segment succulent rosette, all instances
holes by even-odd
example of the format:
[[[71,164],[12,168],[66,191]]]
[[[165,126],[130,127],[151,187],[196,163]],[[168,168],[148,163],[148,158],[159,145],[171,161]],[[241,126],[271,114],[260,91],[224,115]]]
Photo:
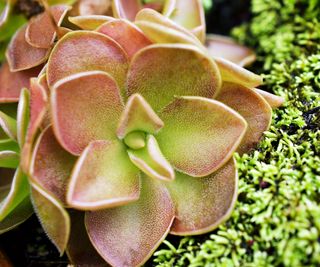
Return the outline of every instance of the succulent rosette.
[[[62,29],[61,24],[68,8],[59,6],[41,15],[20,30],[12,40],[7,51],[7,62],[0,73],[0,79],[4,79],[7,87],[0,88],[0,100],[15,102],[21,90],[21,80],[16,80],[11,89],[7,84],[14,82],[9,77],[37,69],[38,76],[31,80],[29,112],[19,112],[28,119],[18,121],[18,128],[29,123],[21,145],[20,167],[29,178],[33,206],[46,232],[61,253],[66,251],[72,263],[78,265],[99,266],[108,263],[114,266],[139,266],[146,262],[168,233],[176,235],[196,235],[211,231],[228,218],[236,201],[238,179],[233,152],[244,153],[253,148],[270,125],[272,112],[271,107],[278,107],[282,102],[281,98],[256,89],[262,82],[261,77],[241,67],[252,60],[252,52],[228,40],[213,36],[207,42],[209,49],[205,48],[203,14],[198,1],[156,1],[147,4],[139,1],[113,1],[113,17],[92,15],[69,17],[69,21],[82,30]],[[22,191],[12,186],[15,195],[20,195]],[[22,97],[18,106],[25,106],[26,100]],[[23,90],[21,96],[28,95],[28,91]]]

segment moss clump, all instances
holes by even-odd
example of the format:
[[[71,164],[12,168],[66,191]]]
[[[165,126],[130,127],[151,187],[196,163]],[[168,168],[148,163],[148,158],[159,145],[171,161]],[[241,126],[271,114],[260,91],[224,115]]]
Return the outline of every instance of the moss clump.
[[[286,105],[275,111],[271,129],[266,133],[257,150],[247,155],[237,156],[240,180],[239,196],[237,205],[230,219],[210,235],[188,238],[167,240],[163,246],[154,254],[153,263],[158,266],[219,266],[223,267],[236,266],[256,267],[265,266],[286,266],[290,267],[311,266],[320,266],[320,112],[320,20],[320,0],[252,0],[253,19],[250,23],[234,30],[235,36],[245,44],[255,47],[258,54],[258,60],[254,68],[260,70],[265,80],[264,89],[286,97]]]

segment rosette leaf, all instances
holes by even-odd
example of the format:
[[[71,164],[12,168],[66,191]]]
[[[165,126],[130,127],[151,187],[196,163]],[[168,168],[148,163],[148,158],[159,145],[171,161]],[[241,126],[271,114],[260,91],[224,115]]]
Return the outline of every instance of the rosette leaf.
[[[179,25],[189,30],[202,42],[204,42],[205,36],[205,19],[201,1],[197,0],[174,0],[152,1],[146,4],[139,0],[114,0],[113,4],[113,8],[114,16],[116,17],[134,21],[139,11],[146,9],[152,9],[160,13],[169,18],[174,22]]]
[[[93,245],[101,256],[112,266],[138,266],[143,265],[166,236],[170,229],[174,218],[174,207],[168,191],[163,184],[156,180],[147,177],[143,177],[141,190],[139,200],[128,205],[94,212],[86,212],[85,222],[89,237]]]
[[[209,98],[213,98],[219,91],[221,86],[221,78],[216,64],[195,47],[190,45],[174,44],[159,44],[149,46],[138,52],[132,60],[128,74],[127,82],[128,94],[140,93],[156,111],[161,109],[174,99],[174,96],[185,95],[192,95],[201,96]]]
[[[164,154],[174,167],[178,170],[194,177],[201,177],[206,176],[214,172],[224,165],[232,156],[240,143],[246,131],[247,123],[240,115],[230,108],[217,101],[199,97],[180,97],[171,103],[161,111],[160,116],[166,125],[158,135],[157,138]]]
[[[32,191],[31,193],[33,206],[42,226],[46,232],[48,236],[55,245],[59,251],[62,256],[67,245],[69,239],[70,231],[70,218],[67,212],[63,207],[63,206],[57,199],[41,188],[41,187],[34,183],[32,183]]]
[[[221,57],[230,61],[240,66],[245,66],[251,64],[256,58],[255,53],[250,49],[244,46],[238,44],[231,38],[223,36],[210,34],[206,38],[206,46],[210,55],[214,58]]]
[[[25,34],[25,38],[28,43],[33,47],[46,49],[50,48],[54,41],[56,36],[56,26],[60,26],[66,14],[71,7],[63,5],[56,5],[58,6],[53,6],[50,10],[51,15],[47,12],[43,12],[45,13],[39,15],[31,20],[28,25]],[[55,22],[54,26],[51,17],[52,16]]]
[[[261,138],[264,132],[270,127],[272,116],[272,111],[270,106],[265,99],[253,90],[245,87],[241,85],[232,83],[224,83],[220,92],[220,93],[216,99],[227,105],[232,108],[240,114],[241,114],[248,124],[248,128],[244,137],[240,145],[236,151],[242,154],[249,151],[254,148]]]

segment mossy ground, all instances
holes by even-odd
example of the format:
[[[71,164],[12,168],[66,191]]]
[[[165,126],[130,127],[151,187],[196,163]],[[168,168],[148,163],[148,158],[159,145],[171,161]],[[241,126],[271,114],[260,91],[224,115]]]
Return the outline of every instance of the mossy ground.
[[[254,267],[267,266],[286,266],[290,267],[311,266],[320,266],[320,63],[320,0],[252,0],[251,6],[252,18],[250,22],[233,30],[233,34],[239,41],[254,48],[257,53],[257,63],[251,68],[264,76],[265,83],[262,89],[281,95],[286,99],[285,105],[274,112],[272,125],[255,151],[237,158],[240,180],[238,203],[231,217],[226,223],[210,234],[203,236],[178,239],[170,237],[153,256],[152,263],[157,266],[231,266],[250,266]],[[231,1],[225,1],[227,5]]]

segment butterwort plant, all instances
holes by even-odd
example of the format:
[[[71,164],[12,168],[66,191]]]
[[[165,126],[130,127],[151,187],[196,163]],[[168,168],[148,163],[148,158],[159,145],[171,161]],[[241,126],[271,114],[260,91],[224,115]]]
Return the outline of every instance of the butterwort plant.
[[[200,1],[113,1],[113,16],[92,15],[69,17],[69,28],[61,27],[68,8],[63,8],[55,20],[54,6],[39,17],[47,23],[33,22],[34,31],[30,31],[30,23],[19,31],[8,46],[6,69],[0,74],[4,77],[11,77],[36,68],[43,68],[30,84],[29,122],[20,154],[19,165],[28,178],[33,206],[47,234],[62,254],[66,251],[71,262],[77,265],[102,266],[108,264],[115,266],[139,266],[145,263],[167,235],[197,235],[211,231],[228,218],[237,198],[238,176],[233,156],[234,152],[245,153],[253,148],[270,125],[273,107],[281,105],[283,99],[255,88],[262,83],[261,77],[241,67],[255,59],[252,51],[220,36],[204,37],[205,26]],[[13,188],[15,195],[20,194],[19,188]],[[20,87],[15,85],[15,93],[19,92]]]

